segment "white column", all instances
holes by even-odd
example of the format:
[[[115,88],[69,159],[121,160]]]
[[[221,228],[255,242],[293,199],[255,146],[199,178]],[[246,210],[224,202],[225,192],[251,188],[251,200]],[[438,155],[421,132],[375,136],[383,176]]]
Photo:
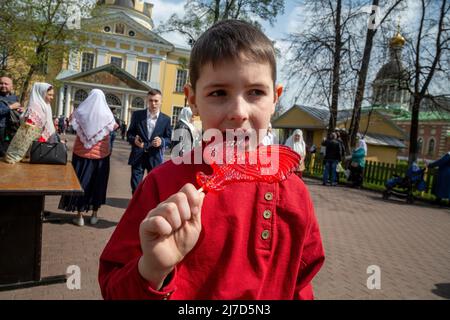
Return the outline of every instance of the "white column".
[[[126,122],[128,125],[128,121],[127,117],[128,115],[130,95],[127,92],[125,95],[124,104],[122,110],[122,120]]]
[[[161,83],[160,82],[160,67],[161,59],[156,58],[152,58],[151,71],[150,78],[150,82],[157,84]]]
[[[135,76],[137,75],[136,70],[136,58],[137,56],[133,54],[127,54],[126,67],[126,69],[125,70],[132,75]]]
[[[75,93],[77,89],[78,88],[72,87],[71,90],[71,98],[72,96],[71,102],[69,107],[70,113],[71,114],[74,110],[74,105],[73,100],[74,102]]]
[[[96,67],[99,67],[108,63],[106,60],[106,55],[108,51],[103,49],[97,49],[97,56],[96,63]]]
[[[70,113],[70,108],[72,96],[71,94],[72,88],[69,84],[67,87],[66,96],[65,106],[64,115],[67,117],[69,117]]]
[[[57,115],[55,116],[59,117],[62,113],[63,115],[63,108],[64,90],[64,85],[62,85],[62,86],[59,90],[58,98]]]

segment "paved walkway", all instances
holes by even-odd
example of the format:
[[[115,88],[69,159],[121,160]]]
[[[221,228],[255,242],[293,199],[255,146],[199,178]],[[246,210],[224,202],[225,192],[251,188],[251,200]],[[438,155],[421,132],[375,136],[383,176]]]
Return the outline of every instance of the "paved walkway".
[[[350,189],[343,187],[324,187],[316,180],[306,180],[314,202],[326,252],[326,262],[314,281],[316,299],[450,299],[450,210],[431,206],[419,203],[410,206],[400,200],[383,201],[380,194],[367,191]],[[81,290],[69,290],[65,283],[0,292],[0,299],[101,299],[97,278],[99,256],[128,204],[131,194],[129,184],[130,168],[127,164],[129,146],[123,141],[117,139],[111,159],[111,173],[109,183],[107,204],[100,209],[100,222],[94,226],[78,227],[70,223],[71,215],[62,212],[57,209],[59,197],[47,197],[45,209],[58,213],[54,215],[63,219],[62,223],[45,223],[43,229],[42,264],[42,277],[65,274],[69,265],[79,265],[81,272]],[[367,274],[368,266],[378,266],[380,273],[380,289],[367,289],[367,278],[374,275],[371,268]],[[69,136],[69,141],[73,144],[73,136]]]

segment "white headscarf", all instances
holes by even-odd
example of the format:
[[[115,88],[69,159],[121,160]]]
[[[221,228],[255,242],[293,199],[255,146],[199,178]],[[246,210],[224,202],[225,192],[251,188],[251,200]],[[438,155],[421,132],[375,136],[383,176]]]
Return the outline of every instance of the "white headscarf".
[[[93,89],[88,96],[77,108],[74,112],[71,122],[72,125],[85,148],[90,149],[112,131],[114,130],[115,121],[114,116],[107,103],[103,91],[97,89]]]
[[[25,119],[30,119],[34,124],[43,129],[41,136],[46,140],[56,132],[53,121],[52,117],[52,113],[51,106],[45,100],[47,93],[52,87],[49,83],[40,83],[38,82],[33,84],[32,90],[27,108],[27,110],[24,115]]]
[[[262,144],[265,146],[276,144],[276,135],[272,132],[274,131],[269,131],[269,129],[272,129],[272,126],[270,122],[269,123],[268,128],[265,136],[264,136],[262,140]]]
[[[299,154],[300,155],[303,160],[306,154],[306,147],[305,143],[303,139],[303,135],[302,130],[298,129],[296,129],[292,135],[286,140],[285,145],[289,147]],[[294,137],[296,135],[300,135],[300,137],[299,141],[295,142]]]
[[[357,150],[361,148],[363,148],[366,155],[367,155],[367,145],[365,141],[361,136],[359,139],[358,145],[355,150]]]
[[[184,107],[180,112],[179,116],[179,120],[188,126],[191,131],[192,133],[195,129],[191,121],[193,115],[192,110],[188,107]]]

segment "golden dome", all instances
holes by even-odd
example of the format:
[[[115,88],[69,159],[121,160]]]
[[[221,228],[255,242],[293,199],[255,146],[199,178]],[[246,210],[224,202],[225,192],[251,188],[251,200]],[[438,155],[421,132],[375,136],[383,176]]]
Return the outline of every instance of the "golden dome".
[[[404,45],[406,41],[404,37],[401,35],[399,31],[397,31],[397,34],[393,37],[391,38],[390,43],[391,46],[402,46]]]

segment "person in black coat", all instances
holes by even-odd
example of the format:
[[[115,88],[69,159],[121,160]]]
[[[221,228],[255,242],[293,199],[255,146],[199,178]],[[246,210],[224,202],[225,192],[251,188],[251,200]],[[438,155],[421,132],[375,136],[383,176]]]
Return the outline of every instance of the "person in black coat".
[[[131,183],[132,193],[134,193],[142,179],[145,171],[149,172],[154,168],[163,162],[163,158],[164,150],[170,147],[172,131],[170,117],[160,111],[162,100],[162,95],[160,91],[156,89],[151,89],[148,94],[148,109],[136,111],[132,114],[130,125],[127,134],[127,140],[132,146],[128,164],[132,166],[131,179]]]
[[[17,96],[12,93],[13,89],[13,82],[11,78],[7,77],[0,77],[0,157],[3,157],[8,147],[10,142],[17,131],[20,124],[18,120],[23,110],[22,109]],[[13,119],[17,120],[13,124]]]
[[[337,164],[341,161],[342,153],[342,148],[341,143],[337,140],[337,136],[335,133],[331,133],[330,138],[322,143],[325,148],[324,166],[323,181],[323,185],[326,185],[330,180],[330,184],[333,186],[337,185],[337,177],[336,170]]]

